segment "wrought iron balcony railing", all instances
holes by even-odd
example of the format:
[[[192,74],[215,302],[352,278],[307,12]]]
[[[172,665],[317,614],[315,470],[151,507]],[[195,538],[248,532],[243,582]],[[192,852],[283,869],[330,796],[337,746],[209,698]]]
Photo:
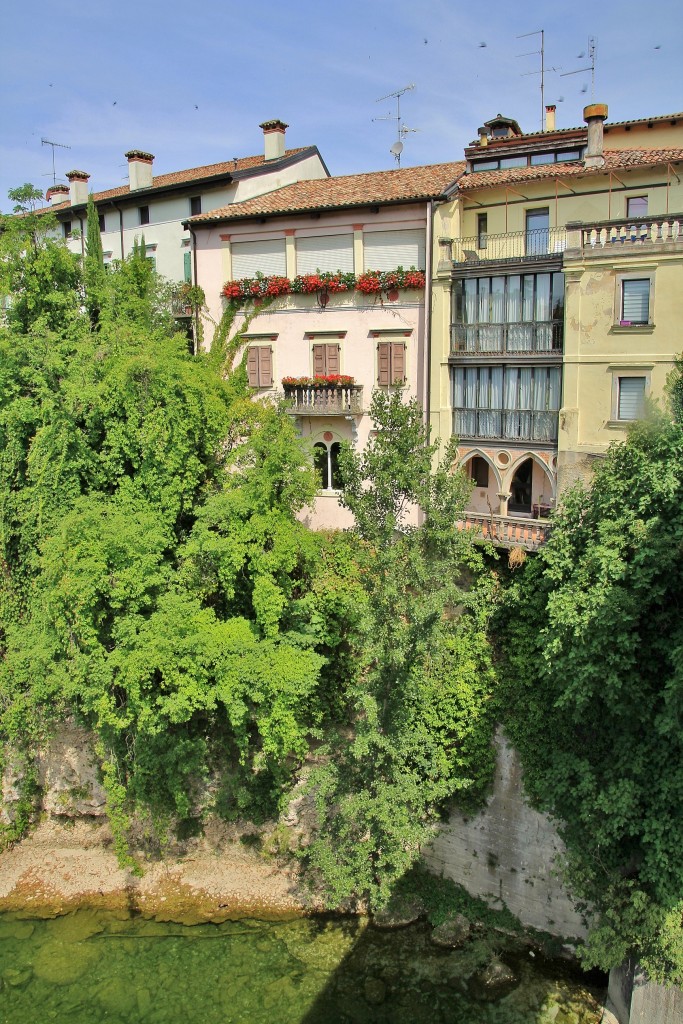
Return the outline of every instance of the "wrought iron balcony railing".
[[[484,355],[493,356],[507,354],[518,355],[541,354],[561,357],[563,349],[563,320],[546,321],[548,322],[489,324],[452,324],[451,329],[451,356]]]
[[[557,442],[559,413],[555,411],[480,409],[454,408],[453,413],[453,435],[463,439],[487,439],[536,441],[543,444]]]
[[[313,416],[359,414],[363,412],[362,400],[363,396],[363,387],[359,385],[327,385],[322,387],[309,385],[283,385],[285,398],[294,402],[290,410],[300,415]]]
[[[554,255],[561,255],[566,247],[566,229],[562,227],[549,228],[499,234],[484,234],[454,239],[452,245],[452,259],[455,264],[476,264],[484,262],[514,260],[519,262],[531,259],[539,259]]]

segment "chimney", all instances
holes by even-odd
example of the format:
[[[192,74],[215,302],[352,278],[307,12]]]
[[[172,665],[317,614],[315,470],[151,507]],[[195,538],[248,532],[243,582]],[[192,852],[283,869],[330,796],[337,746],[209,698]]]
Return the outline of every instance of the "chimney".
[[[603,123],[608,114],[608,108],[606,104],[594,103],[584,107],[583,116],[588,126],[587,137],[587,146],[584,157],[584,167],[602,167],[605,162],[603,152]]]
[[[145,188],[151,187],[153,183],[153,164],[154,156],[150,153],[138,150],[130,150],[124,154],[128,161],[129,171],[129,187],[130,191],[134,191]]]
[[[479,147],[486,147],[488,144],[488,132],[486,126],[483,126],[478,129],[479,139]]]
[[[545,130],[549,132],[556,130],[556,105],[546,105],[545,110]]]
[[[265,161],[269,161],[283,157],[285,153],[285,134],[286,130],[289,126],[280,120],[274,120],[266,121],[260,124],[264,134]]]
[[[69,201],[70,190],[68,186],[63,184],[52,185],[46,192],[45,197],[53,206],[65,202]]]
[[[69,181],[69,189],[70,201],[72,206],[85,205],[88,199],[88,183],[90,175],[83,171],[75,170],[66,173],[67,180]]]

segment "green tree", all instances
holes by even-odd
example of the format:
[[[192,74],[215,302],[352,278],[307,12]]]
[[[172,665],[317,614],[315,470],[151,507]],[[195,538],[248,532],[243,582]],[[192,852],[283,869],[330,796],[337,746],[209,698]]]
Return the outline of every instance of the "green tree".
[[[99,222],[99,218],[92,193],[88,196],[87,213],[87,222],[84,267],[84,281],[86,301],[86,306],[93,330],[98,330],[100,322],[101,312],[105,304],[108,290]]]
[[[588,489],[578,487],[564,496],[548,543],[534,560],[529,560],[508,597],[502,643],[506,666],[501,675],[500,703],[508,730],[523,758],[526,788],[539,807],[553,814],[567,847],[567,877],[575,896],[591,909],[591,934],[585,954],[586,961],[609,969],[629,954],[639,957],[653,977],[683,981],[683,941],[680,925],[683,902],[683,822],[680,811],[683,788],[683,618],[683,432],[680,426],[659,416],[633,428],[625,444],[612,445]]]
[[[374,393],[370,410],[377,432],[361,455],[348,448],[342,454],[343,502],[354,512],[358,540],[354,554],[364,598],[359,604],[360,667],[349,688],[347,713],[352,736],[345,731],[311,779],[317,802],[320,832],[310,851],[310,862],[323,879],[333,904],[355,893],[378,903],[386,901],[393,885],[418,857],[421,844],[431,835],[445,802],[456,795],[473,805],[482,798],[493,769],[491,695],[494,679],[486,627],[495,592],[495,579],[486,569],[468,534],[457,530],[457,519],[470,491],[462,473],[452,473],[453,445],[435,471],[430,471],[437,444],[430,444],[421,409],[415,400],[404,403],[399,391]],[[421,525],[414,524],[419,510]]]

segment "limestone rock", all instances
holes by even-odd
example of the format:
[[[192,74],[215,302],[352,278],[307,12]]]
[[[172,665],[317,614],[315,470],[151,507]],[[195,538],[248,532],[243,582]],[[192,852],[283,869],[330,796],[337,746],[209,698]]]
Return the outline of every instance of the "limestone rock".
[[[420,898],[398,896],[390,900],[386,907],[373,914],[372,921],[375,927],[382,929],[393,929],[408,926],[423,917],[425,913],[425,908]]]
[[[507,965],[495,957],[479,975],[478,979],[483,986],[487,989],[497,989],[509,986],[516,983],[517,979],[514,973]]]
[[[431,941],[436,945],[445,948],[455,949],[463,945],[470,935],[470,922],[462,914],[456,914],[434,928],[431,934]]]
[[[372,1005],[380,1005],[385,1001],[386,995],[386,985],[381,979],[370,977],[365,980],[364,987],[364,994],[366,1001]]]

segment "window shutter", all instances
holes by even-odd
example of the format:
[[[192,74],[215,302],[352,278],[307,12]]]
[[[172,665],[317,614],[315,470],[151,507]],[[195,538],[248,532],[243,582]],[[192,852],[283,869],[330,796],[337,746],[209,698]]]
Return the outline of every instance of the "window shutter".
[[[644,411],[645,385],[645,377],[620,377],[619,382],[618,420],[635,420],[641,417]]]
[[[265,346],[258,347],[259,363],[259,386],[263,388],[272,386],[273,381],[272,364],[272,348]]]
[[[247,369],[249,386],[254,387],[259,387],[259,359],[258,348],[254,347],[250,347],[248,350]]]
[[[403,343],[392,343],[391,348],[391,375],[390,384],[400,383],[403,384],[405,379],[405,347]]]
[[[420,229],[384,231],[365,231],[363,236],[364,250],[364,270],[391,270],[401,266],[405,269],[413,268],[425,269],[425,231]]]
[[[265,239],[257,241],[233,243],[231,250],[233,279],[239,279],[246,277],[253,277],[258,272],[268,275],[286,275],[285,238],[280,239]]]
[[[340,345],[330,344],[325,345],[326,354],[326,367],[324,372],[327,374],[340,374]]]
[[[313,371],[314,375],[325,375],[325,350],[326,346],[322,344],[313,344]]]
[[[390,383],[390,366],[391,358],[390,353],[392,344],[383,342],[378,344],[377,348],[378,358],[378,384],[381,386],[388,386]]]
[[[192,252],[188,251],[183,254],[184,268],[184,281],[187,283],[191,283],[191,253]]]
[[[622,280],[623,293],[622,312],[622,320],[633,323],[649,323],[649,303],[650,283],[649,279],[639,279],[635,280]]]
[[[296,246],[297,274],[304,274],[313,273],[317,270],[332,272],[336,271],[353,272],[354,267],[353,250],[353,236],[349,234],[341,234],[327,236],[297,237]]]

